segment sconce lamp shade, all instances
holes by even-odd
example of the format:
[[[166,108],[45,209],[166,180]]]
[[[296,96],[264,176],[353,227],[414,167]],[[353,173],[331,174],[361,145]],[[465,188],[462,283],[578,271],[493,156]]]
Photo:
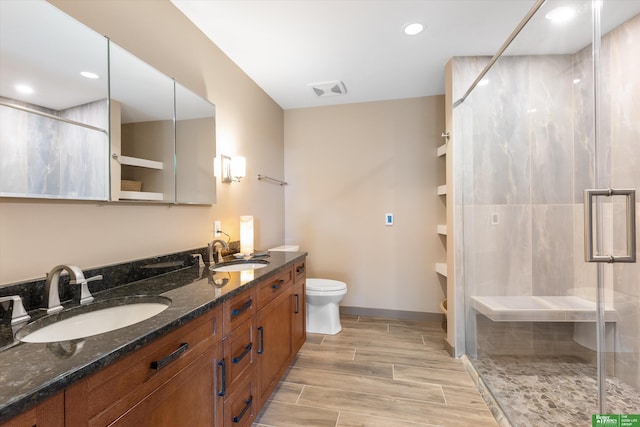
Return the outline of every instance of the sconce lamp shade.
[[[239,156],[237,157],[233,157],[231,162],[231,166],[230,170],[232,178],[238,181],[242,178],[246,176],[246,158]]]
[[[254,250],[253,243],[254,239],[253,220],[253,216],[240,216],[240,250],[243,255],[249,255],[253,254]]]

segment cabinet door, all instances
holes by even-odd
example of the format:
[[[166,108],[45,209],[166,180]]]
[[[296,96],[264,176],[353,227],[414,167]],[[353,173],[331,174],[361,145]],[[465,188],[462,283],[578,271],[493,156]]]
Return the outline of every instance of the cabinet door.
[[[293,288],[291,297],[292,299],[291,317],[292,339],[292,352],[291,356],[293,359],[306,340],[306,309],[305,286],[305,280],[301,280],[296,282],[295,286]]]
[[[213,396],[216,387],[214,382],[215,368],[215,349],[212,348],[199,357],[187,367],[157,389],[109,426],[161,427],[166,426],[215,426],[215,405]]]
[[[263,404],[277,385],[280,378],[287,368],[291,353],[291,288],[282,294],[257,313],[257,366],[259,401],[259,407]]]

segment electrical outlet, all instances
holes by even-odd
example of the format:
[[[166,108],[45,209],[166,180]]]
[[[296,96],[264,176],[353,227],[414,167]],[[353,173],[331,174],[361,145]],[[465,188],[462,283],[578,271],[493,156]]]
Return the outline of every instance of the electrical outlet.
[[[215,221],[214,222],[214,237],[220,237],[221,223],[221,221],[217,220]]]

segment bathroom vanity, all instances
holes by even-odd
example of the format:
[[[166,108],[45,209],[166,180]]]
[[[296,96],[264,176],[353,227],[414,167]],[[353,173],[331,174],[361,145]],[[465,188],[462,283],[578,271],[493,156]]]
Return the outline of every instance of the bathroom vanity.
[[[159,295],[172,299],[169,308],[154,317],[118,330],[71,341],[39,344],[19,343],[0,352],[2,387],[0,391],[0,426],[104,426],[108,425],[165,426],[250,426],[305,341],[305,253],[282,253],[270,253],[268,265],[263,268],[238,272],[214,272],[196,265],[113,289],[93,294],[97,301],[129,295]]]

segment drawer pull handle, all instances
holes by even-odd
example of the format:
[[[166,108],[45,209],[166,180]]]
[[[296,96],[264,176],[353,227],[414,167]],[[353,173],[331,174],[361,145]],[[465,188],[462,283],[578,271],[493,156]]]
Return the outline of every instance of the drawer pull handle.
[[[239,423],[243,417],[252,405],[252,396],[250,396],[245,402],[245,406],[239,415],[232,418],[233,423]]]
[[[294,314],[298,314],[299,312],[299,294],[294,294],[296,302]]]
[[[261,327],[258,327],[259,336],[259,340],[260,346],[257,352],[259,354],[263,354],[264,352],[264,327],[260,326]]]
[[[248,309],[252,306],[252,301],[253,300],[249,299],[239,308],[236,309],[232,309],[231,314],[235,317],[239,316],[242,313]]]
[[[220,396],[225,396],[226,392],[226,367],[225,360],[223,359],[218,362],[218,366],[222,367],[221,368],[221,378],[222,386],[221,390],[217,393],[219,397]]]
[[[304,272],[305,268],[305,264],[304,263],[302,264],[296,268],[296,273],[299,274],[303,272]]]
[[[251,351],[252,347],[252,343],[250,343],[246,345],[245,348],[242,353],[241,353],[237,356],[232,358],[232,362],[233,364],[237,364]]]
[[[161,369],[176,359],[183,353],[188,350],[188,343],[181,343],[179,347],[173,352],[167,356],[157,361],[153,361],[150,365],[151,369],[157,370]]]
[[[284,285],[285,281],[286,280],[282,279],[277,283],[274,283],[272,286],[272,288],[274,291],[278,289],[283,285]]]

